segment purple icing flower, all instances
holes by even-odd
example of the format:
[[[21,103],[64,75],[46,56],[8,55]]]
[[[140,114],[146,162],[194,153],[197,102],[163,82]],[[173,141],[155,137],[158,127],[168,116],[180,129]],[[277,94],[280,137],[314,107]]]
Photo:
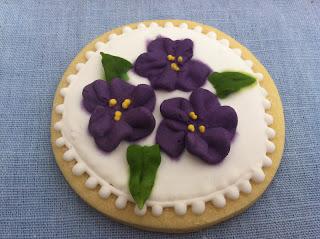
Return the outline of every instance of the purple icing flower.
[[[150,134],[153,130],[155,126],[155,120],[152,113],[155,105],[155,95],[154,90],[150,86],[142,84],[134,86],[120,79],[113,79],[110,84],[103,80],[97,80],[83,88],[82,96],[83,94],[83,104],[86,110],[92,114],[88,126],[89,132],[94,138],[96,143],[99,148],[107,152],[110,152],[118,146],[122,140],[133,141],[138,140]]]
[[[207,77],[212,71],[208,66],[201,62],[196,60],[191,60],[193,53],[193,43],[190,39],[178,40],[174,41],[168,38],[157,37],[159,38],[150,42],[147,47],[147,52],[140,55],[137,59],[134,65],[134,70],[139,75],[148,78],[152,86],[156,89],[163,89],[169,91],[177,89],[184,91],[190,91],[200,87],[205,83]]]
[[[200,88],[191,93],[189,100],[182,98],[174,98],[166,100],[161,104],[160,109],[161,113],[164,118],[158,128],[156,136],[156,142],[160,145],[161,149],[167,153],[171,157],[176,158],[182,153],[185,147],[191,154],[196,155],[209,164],[216,164],[222,161],[229,153],[231,141],[234,137],[238,121],[237,115],[234,109],[228,106],[221,106],[217,98],[214,94],[207,90]]]

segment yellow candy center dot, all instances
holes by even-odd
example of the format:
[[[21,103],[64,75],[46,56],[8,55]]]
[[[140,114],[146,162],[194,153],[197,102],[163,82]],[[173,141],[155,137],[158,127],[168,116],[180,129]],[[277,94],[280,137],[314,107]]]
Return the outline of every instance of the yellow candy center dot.
[[[183,57],[181,56],[178,57],[178,62],[181,63],[183,62]]]
[[[172,63],[171,65],[171,69],[175,71],[180,71],[180,70],[179,66],[175,63]]]
[[[190,118],[194,120],[195,120],[199,117],[194,113],[196,112],[190,112],[189,115]]]
[[[199,131],[200,133],[204,133],[206,129],[207,128],[203,125],[200,125],[199,127]]]
[[[119,111],[115,111],[114,115],[114,119],[115,121],[119,121],[121,118],[122,114],[123,113]]]
[[[115,106],[117,104],[117,100],[115,99],[111,99],[108,101],[108,105],[111,107]]]
[[[193,124],[189,124],[187,127],[188,131],[193,132],[195,131],[195,128]]]
[[[174,56],[169,54],[168,56],[167,54],[167,59],[170,61],[174,61],[175,59],[175,57]]]
[[[125,109],[129,109],[127,108],[131,105],[132,101],[129,99],[125,99],[122,103],[122,108]]]

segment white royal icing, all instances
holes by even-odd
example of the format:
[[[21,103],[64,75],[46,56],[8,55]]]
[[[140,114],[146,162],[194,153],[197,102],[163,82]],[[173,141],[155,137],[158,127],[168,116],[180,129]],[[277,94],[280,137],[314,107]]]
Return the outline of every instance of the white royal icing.
[[[225,39],[217,39],[216,33],[212,31],[207,34],[202,34],[202,27],[198,26],[191,29],[186,22],[176,26],[169,22],[162,27],[155,23],[151,23],[149,27],[142,23],[138,24],[137,30],[127,26],[123,28],[123,34],[111,34],[107,43],[99,42],[95,44],[97,52],[90,51],[85,54],[88,61],[76,65],[77,74],[68,76],[69,87],[62,89],[60,93],[64,98],[64,102],[56,107],[56,112],[62,115],[62,119],[54,125],[55,129],[61,132],[62,136],[56,140],[57,146],[61,147],[65,145],[69,150],[64,153],[63,159],[67,161],[75,159],[77,162],[72,169],[73,175],[80,175],[85,172],[90,176],[85,183],[86,187],[92,189],[100,185],[99,196],[107,199],[111,193],[117,196],[115,206],[119,209],[125,208],[128,200],[133,201],[128,189],[128,166],[126,160],[126,150],[129,144],[123,141],[112,153],[101,152],[96,146],[87,129],[90,115],[81,105],[82,97],[82,90],[85,86],[99,78],[103,78],[104,73],[99,52],[104,52],[122,57],[132,62],[142,53],[146,51],[147,42],[154,39],[160,35],[174,40],[179,39],[190,38],[194,43],[194,59],[199,59],[216,71],[235,70],[249,73],[262,80],[264,75],[252,71],[253,61],[241,59],[241,50],[237,48],[231,50],[229,41]],[[273,163],[266,153],[275,151],[275,145],[270,141],[275,135],[275,131],[267,126],[272,124],[273,120],[272,116],[264,112],[271,107],[271,103],[266,99],[267,91],[257,84],[256,85],[234,94],[220,101],[222,105],[230,105],[236,110],[238,117],[238,125],[235,139],[232,143],[230,152],[223,162],[217,165],[209,165],[185,151],[178,162],[170,159],[164,152],[151,195],[143,209],[134,208],[134,212],[141,216],[145,214],[149,205],[154,216],[161,216],[164,207],[173,207],[175,212],[179,215],[185,215],[189,204],[193,213],[200,214],[205,211],[206,202],[210,201],[218,208],[226,207],[226,197],[232,200],[238,199],[240,191],[244,193],[250,193],[252,189],[249,179],[262,183],[265,177],[262,167],[268,167]],[[179,96],[187,98],[191,94],[179,91],[170,92],[156,91],[156,104],[154,115],[158,125],[162,118],[159,109],[161,102],[166,99]],[[137,75],[131,70],[129,76],[129,82],[135,85],[143,83],[149,84],[148,80]],[[157,126],[151,135],[137,142],[142,145],[153,145]],[[216,92],[208,81],[203,87],[211,91]]]

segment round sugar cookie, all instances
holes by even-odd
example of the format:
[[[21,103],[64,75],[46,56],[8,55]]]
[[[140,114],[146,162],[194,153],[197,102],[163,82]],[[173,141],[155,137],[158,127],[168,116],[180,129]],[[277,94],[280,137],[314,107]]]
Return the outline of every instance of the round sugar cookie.
[[[53,103],[51,131],[51,142],[56,161],[66,180],[84,201],[105,215],[117,221],[147,230],[167,232],[185,232],[198,230],[221,222],[242,212],[254,203],[264,192],[274,176],[280,163],[284,147],[285,133],[284,118],[281,101],[275,84],[267,71],[248,49],[226,34],[212,27],[185,20],[159,20],[129,24],[105,33],[94,40],[82,49],[66,70],[58,86]],[[125,157],[125,150],[129,143],[123,143],[109,155],[94,148],[94,141],[88,135],[86,126],[91,115],[86,115],[80,103],[82,95],[78,93],[84,86],[103,76],[99,52],[106,52],[128,59],[132,62],[145,50],[142,46],[159,35],[176,39],[190,38],[195,42],[194,57],[202,60],[216,71],[238,70],[252,74],[257,80],[258,84],[251,88],[245,89],[231,97],[221,100],[221,104],[233,106],[238,113],[239,123],[237,131],[247,132],[247,139],[236,136],[226,159],[217,165],[206,165],[195,160],[192,155],[184,153],[179,161],[170,160],[165,154],[161,153],[162,161],[157,173],[153,190],[143,209],[138,208],[130,195],[127,184],[129,172]],[[259,129],[250,133],[248,127],[263,124],[258,120],[263,116],[265,125],[265,141],[248,150],[245,141],[251,142]],[[129,72],[129,82],[134,84],[147,83],[146,79]],[[186,97],[187,93],[173,92],[168,96],[156,92],[157,99],[165,99],[180,96]],[[219,61],[210,55],[211,45],[205,46],[212,43],[212,53],[222,54]],[[252,101],[252,97],[261,100],[263,113],[258,104]],[[259,155],[259,148],[266,154],[254,160],[254,155]],[[155,109],[157,112],[161,102],[157,102]],[[149,143],[153,133],[144,142]],[[155,111],[155,118],[162,117]],[[247,119],[241,112],[248,112]],[[249,122],[256,119],[256,124]],[[238,161],[236,155],[242,156]],[[130,42],[130,47],[125,46]],[[211,89],[209,85],[204,87]]]

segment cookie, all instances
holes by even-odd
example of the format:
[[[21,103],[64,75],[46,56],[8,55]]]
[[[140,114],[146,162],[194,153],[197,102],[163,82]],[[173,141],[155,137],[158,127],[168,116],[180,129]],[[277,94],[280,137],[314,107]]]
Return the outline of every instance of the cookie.
[[[148,230],[171,232],[185,232],[197,230],[216,224],[240,213],[253,204],[263,193],[271,181],[280,163],[284,145],[284,117],[280,98],[271,77],[263,66],[246,48],[224,33],[212,27],[184,20],[160,20],[132,24],[107,32],[90,43],[79,53],[67,69],[58,87],[53,104],[51,133],[53,150],[58,165],[69,184],[86,202],[104,214],[118,221]]]

